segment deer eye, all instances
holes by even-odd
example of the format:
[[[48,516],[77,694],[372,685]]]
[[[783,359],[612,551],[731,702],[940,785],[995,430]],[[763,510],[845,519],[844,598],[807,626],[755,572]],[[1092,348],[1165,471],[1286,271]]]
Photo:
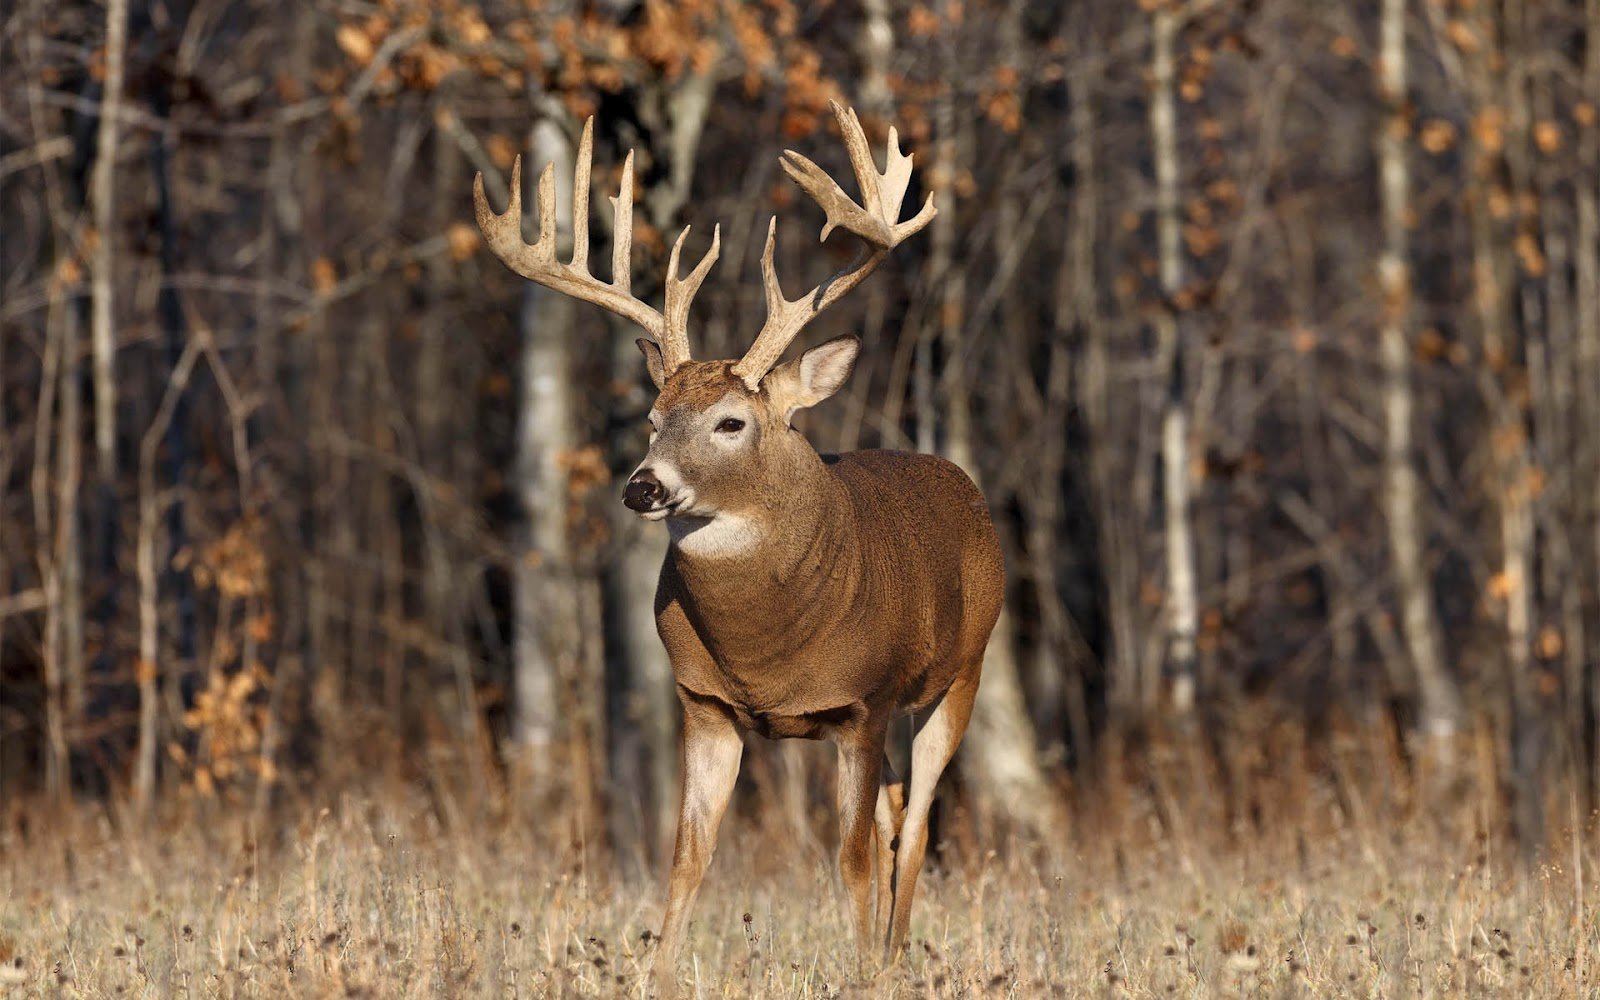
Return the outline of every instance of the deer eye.
[[[720,433],[726,433],[730,434],[739,432],[745,427],[745,421],[732,417],[723,419],[716,427],[715,430]]]

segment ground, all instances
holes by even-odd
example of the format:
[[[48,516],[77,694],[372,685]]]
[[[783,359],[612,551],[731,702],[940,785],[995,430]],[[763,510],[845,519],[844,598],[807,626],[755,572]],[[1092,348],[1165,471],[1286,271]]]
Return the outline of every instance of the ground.
[[[1456,844],[1397,828],[1383,836],[1329,835],[1317,842],[1263,832],[1256,843],[1202,850],[1189,838],[1152,837],[1136,848],[1098,842],[1063,853],[1013,843],[1005,852],[949,849],[926,875],[916,905],[910,955],[888,971],[858,971],[841,891],[825,844],[801,847],[736,816],[729,824],[700,898],[679,974],[687,995],[700,997],[1377,996],[1590,996],[1597,941],[1587,847],[1524,869],[1480,838]],[[420,805],[348,799],[270,825],[220,805],[135,836],[113,816],[87,809],[48,825],[17,812],[0,837],[0,992],[8,996],[216,996],[523,997],[642,996],[662,897],[660,868],[625,876],[575,839],[553,848],[536,820],[449,830]]]

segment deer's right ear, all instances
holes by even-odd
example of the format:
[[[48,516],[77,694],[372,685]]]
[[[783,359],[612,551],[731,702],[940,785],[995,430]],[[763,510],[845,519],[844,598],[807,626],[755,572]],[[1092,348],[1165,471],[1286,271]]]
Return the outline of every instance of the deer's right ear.
[[[666,376],[664,361],[660,346],[652,340],[645,338],[637,338],[635,342],[644,356],[649,374],[658,391],[664,387]]]

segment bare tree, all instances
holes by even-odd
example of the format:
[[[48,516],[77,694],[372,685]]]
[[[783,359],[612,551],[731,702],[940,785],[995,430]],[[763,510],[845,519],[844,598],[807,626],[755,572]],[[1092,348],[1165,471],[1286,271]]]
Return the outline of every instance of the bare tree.
[[[516,565],[515,664],[515,710],[513,737],[529,769],[528,776],[534,796],[549,794],[557,775],[566,771],[556,759],[568,734],[563,706],[568,696],[562,685],[577,669],[580,641],[575,571],[569,516],[570,496],[566,463],[579,447],[575,387],[575,318],[572,300],[531,283],[524,293],[522,315],[522,398],[518,416],[517,483],[527,530],[526,543]],[[540,111],[527,145],[535,164],[553,164],[558,187],[555,227],[562,245],[571,244],[573,147],[560,118],[548,101],[538,103]]]
[[[1574,290],[1579,384],[1592,388],[1600,383],[1600,179],[1600,129],[1591,126],[1583,135],[1579,151],[1574,248],[1576,277]],[[1581,438],[1587,455],[1586,474],[1573,486],[1576,496],[1588,495],[1587,514],[1593,534],[1593,554],[1588,561],[1590,588],[1600,593],[1600,448],[1591,434]],[[1582,69],[1583,90],[1593,106],[1600,101],[1600,0],[1588,0],[1585,6],[1585,63]],[[1580,390],[1575,399],[1581,428],[1600,426],[1600,393]],[[1589,684],[1590,713],[1600,713],[1600,676],[1595,676],[1591,652]],[[1600,760],[1586,762],[1591,774],[1591,800],[1600,800]],[[1600,755],[1600,744],[1593,749]]]
[[[1386,113],[1378,125],[1379,176],[1384,242],[1377,269],[1383,294],[1380,340],[1384,426],[1382,499],[1401,615],[1401,626],[1418,686],[1421,727],[1445,752],[1459,722],[1458,698],[1442,660],[1431,582],[1424,558],[1413,444],[1414,399],[1410,369],[1412,350],[1410,333],[1411,285],[1407,229],[1411,208],[1408,157],[1409,126],[1407,101],[1406,22],[1407,0],[1384,0],[1381,15],[1381,48],[1377,65],[1378,88]]]
[[[92,322],[95,398],[95,436],[98,474],[103,488],[112,489],[116,475],[116,406],[114,300],[116,166],[123,83],[127,14],[126,0],[109,0],[106,7],[105,76],[100,106],[91,195],[94,214],[95,243],[93,257]]]
[[[1151,14],[1151,82],[1149,122],[1154,164],[1158,271],[1163,303],[1156,313],[1157,357],[1166,381],[1162,412],[1161,439],[1167,621],[1166,666],[1171,678],[1170,704],[1180,714],[1192,709],[1196,693],[1195,664],[1198,621],[1197,585],[1191,509],[1190,423],[1185,394],[1185,372],[1188,351],[1184,312],[1178,301],[1185,283],[1179,211],[1178,140],[1175,100],[1175,49],[1185,11],[1174,1],[1155,4]],[[1146,688],[1147,704],[1154,693]]]

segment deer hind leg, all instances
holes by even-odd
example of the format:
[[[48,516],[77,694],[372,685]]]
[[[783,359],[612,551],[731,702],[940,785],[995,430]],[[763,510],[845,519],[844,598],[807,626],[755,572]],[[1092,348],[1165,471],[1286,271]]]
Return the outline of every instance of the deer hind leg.
[[[882,765],[882,777],[878,791],[875,814],[876,867],[875,871],[876,897],[872,939],[887,952],[892,921],[895,886],[895,851],[906,812],[904,783],[896,773],[886,755]]]
[[[679,691],[685,709],[682,739],[683,789],[663,927],[652,973],[660,997],[676,996],[675,967],[692,904],[714,850],[717,832],[733,789],[742,753],[742,742],[732,718],[722,706]]]
[[[838,747],[838,803],[840,822],[839,869],[848,896],[859,961],[865,965],[870,954],[873,937],[871,916],[874,821],[875,807],[882,781],[883,729],[868,727],[868,731],[841,735]]]
[[[982,663],[980,658],[971,662],[961,673],[934,709],[919,726],[913,739],[909,796],[896,854],[893,918],[889,940],[889,954],[896,957],[903,951],[908,937],[911,909],[916,883],[924,860],[928,835],[928,819],[936,784],[960,743],[969,722]]]

